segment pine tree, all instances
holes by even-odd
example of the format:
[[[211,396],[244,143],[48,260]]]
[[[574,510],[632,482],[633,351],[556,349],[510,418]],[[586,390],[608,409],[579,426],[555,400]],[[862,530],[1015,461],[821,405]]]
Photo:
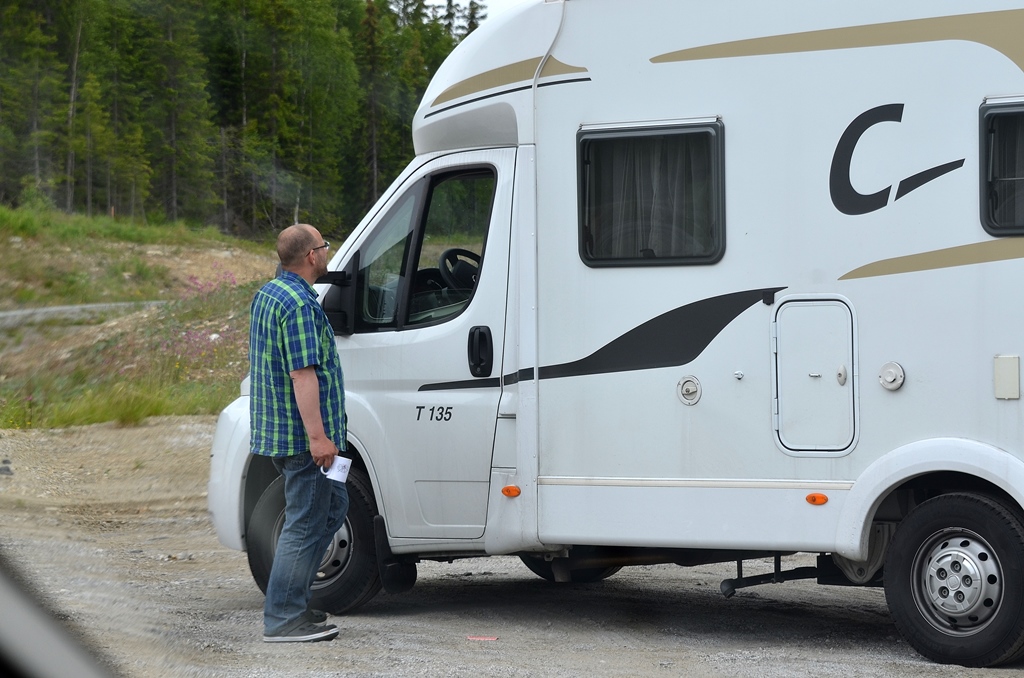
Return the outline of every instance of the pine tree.
[[[114,140],[111,152],[101,163],[102,176],[97,182],[105,199],[105,211],[112,215],[127,214],[132,219],[146,220],[145,203],[151,193],[152,163],[146,147],[146,140],[143,130],[145,121],[143,101],[148,97],[146,85],[146,23],[142,20],[136,0],[107,0],[105,13],[97,19],[96,36],[86,54],[88,72],[95,73],[101,84],[103,106],[109,117],[110,130]]]
[[[363,139],[367,177],[364,196],[364,207],[368,206],[377,200],[381,190],[382,160],[386,135],[387,115],[391,97],[389,82],[391,67],[388,50],[390,38],[393,33],[392,18],[386,4],[377,0],[366,0],[365,14],[360,27],[357,56],[364,98],[362,115],[363,125]]]
[[[205,89],[205,61],[198,48],[198,37],[193,16],[194,7],[187,3],[165,4],[159,0],[145,0],[145,7],[151,11],[145,26],[146,60],[144,66],[147,89],[153,101],[145,112],[146,120],[151,131],[147,144],[161,189],[163,215],[173,221],[182,218],[204,219],[214,202],[212,166],[215,149],[210,107]]]
[[[238,233],[255,232],[260,222],[256,208],[255,182],[243,150],[252,146],[247,135],[256,134],[255,126],[250,124],[250,102],[253,96],[254,82],[251,47],[258,42],[253,7],[255,0],[215,0],[207,5],[208,20],[201,23],[205,29],[202,38],[209,65],[209,81],[215,119],[218,129],[216,184],[219,198],[218,221],[226,232]]]
[[[48,26],[40,12],[8,5],[0,16],[0,33],[5,37],[0,43],[0,107],[3,117],[0,121],[0,129],[6,129],[3,135],[12,146],[4,156],[4,181],[0,193],[16,196],[21,203],[52,204],[54,199],[55,143],[61,124],[60,112],[66,111],[62,85],[63,70],[54,47],[56,38],[47,32]]]
[[[457,38],[458,24],[460,11],[456,0],[446,0],[445,10],[443,16],[443,24],[446,31],[453,41]]]
[[[322,225],[324,233],[339,229],[344,201],[341,189],[341,166],[338,161],[351,134],[351,121],[358,112],[358,76],[348,30],[338,23],[335,8],[328,0],[307,0],[299,36],[299,47],[297,51],[298,81],[296,104],[299,115],[299,124],[293,147],[288,150],[289,166],[294,168],[298,184],[293,217],[294,221],[314,221]]]
[[[83,29],[85,20],[83,2],[75,2],[72,14],[74,26],[74,35],[69,76],[70,87],[65,144],[67,149],[65,167],[65,210],[70,213],[73,208],[74,189],[75,135],[74,127],[79,77],[78,67],[81,50]]]
[[[487,17],[485,4],[474,0],[469,0],[466,13],[465,30],[463,36],[468,35],[478,28],[480,23]]]
[[[79,159],[77,170],[78,182],[84,194],[86,214],[92,217],[94,208],[94,199],[100,171],[105,169],[111,158],[116,156],[116,142],[110,124],[110,117],[103,105],[102,89],[95,73],[89,73],[85,78],[81,91],[78,120],[78,133],[73,139],[72,149]]]

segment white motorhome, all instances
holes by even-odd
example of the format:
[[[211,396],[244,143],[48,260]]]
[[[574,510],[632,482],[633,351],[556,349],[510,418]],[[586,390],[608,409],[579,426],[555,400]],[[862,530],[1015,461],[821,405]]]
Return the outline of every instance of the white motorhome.
[[[413,122],[416,157],[339,249],[319,290],[337,335],[347,386],[352,503],[347,524],[324,559],[315,604],[338,614],[355,608],[379,591],[412,587],[417,561],[509,554],[551,581],[596,581],[636,563],[695,564],[775,557],[776,573],[725,580],[722,590],[799,577],[852,585],[883,586],[896,625],[918,651],[938,662],[990,667],[1024,655],[1024,406],[1019,396],[1024,324],[1018,289],[1024,277],[1024,3],[993,0],[829,3],[738,0],[699,4],[665,0],[535,0],[488,20],[456,49],[433,79]],[[283,504],[280,482],[268,461],[248,454],[248,404],[244,394],[221,414],[214,441],[208,503],[222,544],[247,551],[255,580],[265,587]],[[817,553],[816,567],[782,571],[784,556]]]

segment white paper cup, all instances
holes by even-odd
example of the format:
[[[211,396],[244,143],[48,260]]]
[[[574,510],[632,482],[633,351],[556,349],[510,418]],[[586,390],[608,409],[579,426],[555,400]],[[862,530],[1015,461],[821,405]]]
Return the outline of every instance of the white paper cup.
[[[327,468],[321,466],[321,472],[330,479],[338,482],[345,483],[348,476],[351,464],[351,460],[340,456],[336,456],[331,466]]]

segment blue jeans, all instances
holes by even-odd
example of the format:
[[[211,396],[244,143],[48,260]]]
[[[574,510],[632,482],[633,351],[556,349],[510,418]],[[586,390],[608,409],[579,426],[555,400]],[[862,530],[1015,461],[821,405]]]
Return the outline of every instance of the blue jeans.
[[[349,503],[347,488],[345,484],[327,479],[313,461],[312,455],[307,452],[293,456],[273,458],[273,463],[284,478],[285,506],[284,523],[277,544],[267,588],[264,613],[264,631],[267,636],[289,631],[300,623],[308,607],[311,596],[311,586],[327,548],[336,532],[343,526]]]

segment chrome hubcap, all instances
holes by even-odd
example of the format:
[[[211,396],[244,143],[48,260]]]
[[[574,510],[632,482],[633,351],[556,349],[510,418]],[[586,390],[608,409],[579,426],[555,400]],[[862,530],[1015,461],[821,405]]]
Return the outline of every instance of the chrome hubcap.
[[[350,531],[350,523],[347,517],[344,525],[335,535],[333,540],[327,549],[322,560],[313,585],[314,589],[328,585],[344,571],[352,557]]]
[[[914,562],[915,582],[914,596],[920,610],[935,628],[952,635],[970,635],[979,631],[994,618],[1003,597],[1003,577],[999,562],[990,546],[977,534],[967,529],[943,530],[932,536],[919,550]]]

